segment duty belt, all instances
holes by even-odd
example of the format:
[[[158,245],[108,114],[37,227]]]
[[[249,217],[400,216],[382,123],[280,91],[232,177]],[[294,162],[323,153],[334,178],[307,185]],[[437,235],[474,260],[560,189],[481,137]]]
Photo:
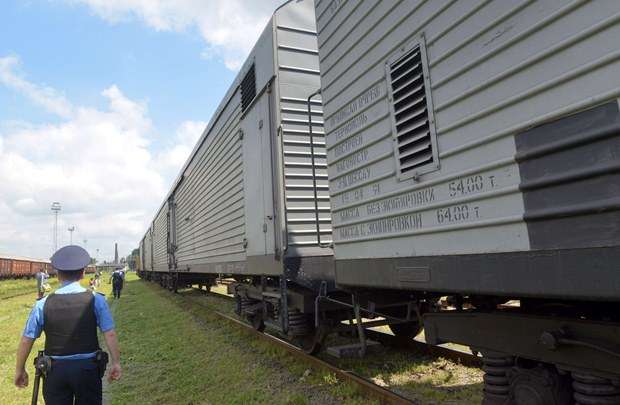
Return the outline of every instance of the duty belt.
[[[48,374],[52,371],[53,365],[55,361],[52,357],[45,354],[44,351],[39,351],[38,354],[34,360],[35,372],[35,380],[33,386],[33,392],[31,404],[36,405],[38,401],[39,386],[41,378],[47,378]],[[104,376],[109,359],[108,354],[102,350],[98,350],[96,353],[94,358],[87,360],[92,360],[97,364],[100,378]]]

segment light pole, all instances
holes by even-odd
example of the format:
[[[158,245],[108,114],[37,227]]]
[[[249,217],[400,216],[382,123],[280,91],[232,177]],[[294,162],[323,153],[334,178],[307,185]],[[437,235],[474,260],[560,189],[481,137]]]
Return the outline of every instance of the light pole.
[[[73,233],[75,230],[75,226],[72,226],[68,228],[68,230],[70,233],[70,245],[72,245],[72,237]]]
[[[61,210],[61,204],[58,202],[53,202],[51,206],[51,209],[54,214],[55,218],[54,227],[54,251],[55,253],[58,249],[58,215]]]

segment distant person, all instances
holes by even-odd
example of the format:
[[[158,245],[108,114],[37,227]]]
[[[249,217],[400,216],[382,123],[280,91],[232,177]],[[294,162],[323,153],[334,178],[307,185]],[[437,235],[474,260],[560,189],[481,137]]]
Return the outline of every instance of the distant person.
[[[42,267],[39,272],[35,275],[37,285],[38,299],[39,300],[44,297],[45,289],[45,285],[49,277],[49,276],[44,268]]]
[[[123,289],[124,279],[124,274],[120,269],[116,269],[112,274],[110,278],[110,280],[112,283],[113,291],[113,295],[115,299],[120,299],[121,293],[122,287]]]
[[[113,320],[104,296],[100,294],[88,291],[79,284],[84,275],[84,270],[90,261],[88,253],[79,246],[66,246],[57,251],[52,258],[52,266],[56,269],[61,288],[36,303],[29,316],[17,352],[14,384],[21,389],[28,386],[28,376],[25,365],[35,340],[45,331],[45,350],[37,358],[45,364],[52,364],[43,381],[43,394],[46,405],[100,405],[102,401],[102,378],[107,362],[107,354],[100,349],[97,333],[98,326],[103,335],[112,358],[112,366],[108,375],[109,381],[118,380],[121,376],[120,354]]]

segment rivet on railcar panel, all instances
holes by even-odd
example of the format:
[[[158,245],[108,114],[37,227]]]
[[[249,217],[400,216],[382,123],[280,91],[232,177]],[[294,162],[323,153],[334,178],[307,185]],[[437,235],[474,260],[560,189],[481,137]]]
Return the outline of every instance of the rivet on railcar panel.
[[[259,124],[258,125],[259,129],[262,129],[263,127],[263,120],[259,120]]]

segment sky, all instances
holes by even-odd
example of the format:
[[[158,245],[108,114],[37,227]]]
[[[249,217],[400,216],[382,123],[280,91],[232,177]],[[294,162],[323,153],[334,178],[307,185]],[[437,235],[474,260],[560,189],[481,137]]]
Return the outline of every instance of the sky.
[[[62,207],[58,222],[58,245],[71,243],[82,245],[100,261],[113,259],[115,242],[119,243],[119,253],[124,256],[136,247],[182,166],[271,15],[282,0],[5,0],[0,5],[0,254],[49,259],[54,251],[52,202],[59,201]],[[67,228],[75,226],[72,237]]]

